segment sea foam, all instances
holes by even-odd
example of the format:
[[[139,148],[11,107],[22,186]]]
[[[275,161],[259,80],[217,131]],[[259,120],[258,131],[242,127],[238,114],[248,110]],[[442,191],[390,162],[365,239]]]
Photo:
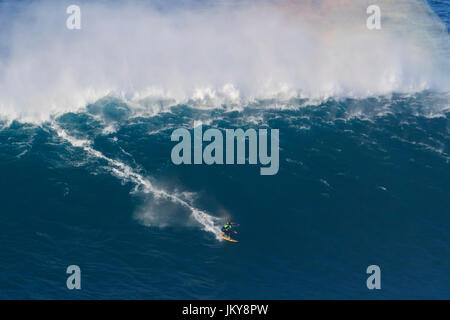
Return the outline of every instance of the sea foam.
[[[372,1],[359,0],[279,1],[250,1],[246,0],[177,5],[153,1],[149,5],[139,1],[113,2],[81,1],[81,30],[67,30],[65,21],[67,17],[66,8],[72,3],[61,1],[19,2],[0,5],[3,30],[0,36],[0,116],[36,122],[48,120],[51,115],[79,109],[109,94],[117,95],[136,102],[146,98],[165,99],[174,103],[192,102],[199,106],[243,105],[256,99],[273,99],[284,100],[294,97],[309,99],[360,98],[394,93],[412,93],[425,90],[450,91],[449,35],[444,25],[423,0],[376,1],[381,10],[382,30],[369,30],[366,25],[368,7]]]

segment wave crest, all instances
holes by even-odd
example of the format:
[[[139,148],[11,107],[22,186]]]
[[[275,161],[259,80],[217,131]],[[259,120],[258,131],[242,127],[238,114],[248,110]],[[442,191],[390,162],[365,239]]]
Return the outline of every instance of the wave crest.
[[[46,120],[54,113],[72,111],[111,93],[128,97],[151,97],[155,95],[176,101],[190,101],[209,106],[214,103],[236,105],[257,99],[293,98],[320,99],[348,97],[357,98],[388,94],[394,92],[409,93],[427,90],[450,91],[449,35],[442,23],[423,0],[377,1],[382,10],[382,30],[372,32],[366,28],[366,9],[371,2],[365,0],[267,1],[249,1],[203,6],[158,8],[138,1],[128,1],[121,4],[96,1],[82,2],[82,30],[70,31],[65,28],[65,5],[54,1],[42,1],[31,4],[18,4],[14,7],[3,5],[5,16],[15,9],[14,20],[0,38],[0,114],[32,121]]]

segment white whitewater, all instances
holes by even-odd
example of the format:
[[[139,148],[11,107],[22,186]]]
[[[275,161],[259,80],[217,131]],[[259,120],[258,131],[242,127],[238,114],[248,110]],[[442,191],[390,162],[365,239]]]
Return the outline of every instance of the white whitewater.
[[[52,115],[77,110],[109,94],[121,95],[126,100],[136,101],[148,97],[162,98],[181,103],[192,100],[203,106],[236,104],[241,107],[252,100],[302,98],[310,99],[347,98],[364,98],[369,96],[388,95],[395,92],[408,94],[427,90],[450,91],[450,64],[449,35],[445,26],[424,0],[378,0],[374,2],[382,8],[382,30],[368,31],[366,9],[374,0],[235,0],[217,1],[203,7],[195,6],[168,7],[163,10],[157,9],[148,2],[134,0],[107,2],[98,0],[80,1],[82,16],[82,30],[68,30],[65,26],[65,2],[44,0],[32,2],[12,1],[9,6],[0,2],[0,21],[7,21],[0,33],[0,116],[38,123],[49,120]]]
[[[61,138],[69,143],[74,147],[82,148],[89,156],[99,159],[105,160],[109,166],[108,168],[112,174],[123,181],[132,182],[135,186],[135,190],[147,194],[151,194],[156,198],[162,198],[179,205],[189,210],[191,216],[197,223],[201,225],[202,230],[209,232],[215,235],[216,239],[221,239],[222,232],[217,224],[220,223],[221,219],[213,216],[204,211],[197,208],[192,205],[178,196],[156,187],[152,184],[150,180],[141,175],[126,164],[120,161],[112,159],[106,156],[99,151],[92,148],[90,140],[81,140],[69,135],[65,130],[61,128],[56,124],[52,123],[51,127],[57,134]]]

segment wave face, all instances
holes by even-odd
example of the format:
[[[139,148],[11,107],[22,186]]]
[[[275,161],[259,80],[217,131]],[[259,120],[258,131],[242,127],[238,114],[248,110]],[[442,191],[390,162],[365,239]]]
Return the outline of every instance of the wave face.
[[[174,106],[170,112],[149,116],[136,115],[122,100],[107,98],[88,106],[87,111],[65,114],[38,126],[18,122],[4,123],[0,135],[0,161],[2,206],[0,238],[4,246],[0,256],[0,265],[8,271],[1,280],[1,298],[249,298],[372,298],[372,293],[365,289],[365,268],[374,262],[382,267],[385,286],[377,298],[448,298],[448,251],[450,219],[448,214],[450,144],[448,99],[439,94],[422,93],[417,95],[372,99],[335,101],[289,110],[266,109],[263,104],[240,111],[202,110],[186,105]],[[174,166],[170,159],[172,130],[182,127],[190,129],[201,121],[205,128],[280,128],[280,172],[274,176],[260,176],[258,167],[249,165],[205,166]],[[65,289],[64,269],[71,264],[79,264],[85,277],[82,291],[74,294]],[[217,240],[221,224],[231,217],[241,223],[238,247]],[[441,103],[448,106],[443,112],[434,111]]]
[[[67,3],[58,1],[23,2],[2,4],[2,15],[8,22],[0,39],[1,56],[0,69],[0,114],[29,121],[48,120],[51,114],[75,110],[112,93],[131,99],[150,97],[174,99],[180,104],[194,98],[204,105],[244,104],[255,99],[284,98],[362,98],[393,93],[412,93],[427,90],[450,91],[449,35],[445,26],[423,0],[378,1],[382,11],[382,30],[372,32],[366,27],[367,9],[372,1],[350,0],[332,0],[310,1],[279,0],[275,1],[219,1],[200,6],[186,3],[167,5],[134,1],[108,3],[100,1],[81,2],[81,31],[68,30],[65,25]]]
[[[450,105],[448,43],[449,5],[440,1],[429,1],[439,18],[424,1],[378,1],[386,11],[381,34],[366,31],[365,1],[285,1],[177,2],[82,3],[82,31],[74,33],[63,28],[65,4],[50,2],[0,2],[0,23],[6,15],[11,19],[0,35],[0,243],[0,298],[117,299],[224,299],[379,298],[406,299],[429,298],[449,299],[450,223],[448,204],[450,185]],[[175,166],[171,161],[171,133],[178,128],[192,129],[201,122],[205,129],[280,129],[280,169],[276,176],[261,176],[257,165]],[[241,223],[238,246],[220,241],[220,227],[229,218]],[[366,268],[373,263],[382,267],[382,289],[375,294],[366,290]],[[70,291],[65,288],[67,265],[78,264],[82,271],[82,291]]]

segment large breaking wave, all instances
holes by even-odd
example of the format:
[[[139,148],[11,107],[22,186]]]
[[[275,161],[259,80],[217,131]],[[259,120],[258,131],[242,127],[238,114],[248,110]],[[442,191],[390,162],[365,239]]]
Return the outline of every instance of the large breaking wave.
[[[450,139],[449,32],[423,0],[376,0],[382,11],[382,31],[369,31],[366,27],[366,9],[372,0],[276,0],[208,1],[204,0],[106,1],[77,1],[82,11],[82,31],[70,31],[65,28],[66,8],[72,1],[0,0],[0,193],[2,197],[0,266],[2,270],[0,298],[157,298],[170,299],[227,298],[337,298],[448,298],[449,227]],[[280,132],[280,172],[275,176],[261,177],[254,166],[175,166],[171,161],[171,134],[176,127],[190,130],[198,123],[213,129],[279,128]],[[67,265],[79,262],[88,281],[79,293],[65,289],[63,275]],[[382,266],[387,284],[378,296],[366,289],[364,274],[368,263]],[[219,243],[220,225],[231,217],[241,224],[238,246]],[[448,3],[429,1],[448,22]]]

